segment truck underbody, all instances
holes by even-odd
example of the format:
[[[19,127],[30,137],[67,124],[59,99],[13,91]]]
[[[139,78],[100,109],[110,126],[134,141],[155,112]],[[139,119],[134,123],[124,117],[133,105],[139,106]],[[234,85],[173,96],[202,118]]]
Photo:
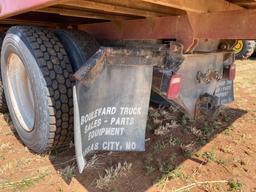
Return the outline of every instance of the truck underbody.
[[[34,151],[41,153],[63,145],[73,137],[74,129],[76,152],[79,169],[81,172],[86,164],[85,157],[93,152],[102,150],[113,151],[143,151],[148,108],[151,90],[169,103],[177,105],[191,118],[200,119],[213,117],[219,107],[234,100],[233,85],[235,74],[234,56],[233,49],[237,39],[256,39],[255,28],[253,24],[256,13],[253,9],[256,4],[254,1],[218,0],[213,1],[201,0],[161,0],[157,1],[149,0],[126,0],[122,1],[108,0],[36,0],[18,1],[0,0],[1,9],[0,16],[1,32],[6,34],[2,45],[1,62],[1,69],[6,100],[14,124],[23,142]]]

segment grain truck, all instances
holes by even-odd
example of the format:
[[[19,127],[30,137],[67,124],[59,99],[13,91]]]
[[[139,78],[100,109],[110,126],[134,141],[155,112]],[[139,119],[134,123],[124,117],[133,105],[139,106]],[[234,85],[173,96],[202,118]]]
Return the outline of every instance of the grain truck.
[[[58,148],[74,140],[78,168],[81,173],[85,166],[88,155],[98,151],[145,151],[145,130],[151,91],[167,102],[178,105],[188,117],[196,119],[214,116],[219,107],[234,100],[233,83],[236,74],[235,59],[233,49],[237,40],[256,39],[255,27],[254,23],[256,15],[254,8],[256,3],[252,0],[115,0],[0,0],[1,58],[0,106],[2,112],[9,112],[14,126],[21,140],[28,148],[37,153],[44,153],[50,150]]]

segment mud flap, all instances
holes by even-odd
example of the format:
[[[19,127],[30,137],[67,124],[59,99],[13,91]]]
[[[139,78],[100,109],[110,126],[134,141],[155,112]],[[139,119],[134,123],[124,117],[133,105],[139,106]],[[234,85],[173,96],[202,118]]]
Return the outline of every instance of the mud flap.
[[[86,165],[86,157],[96,151],[144,151],[145,147],[145,132],[149,103],[153,69],[154,57],[151,57],[149,52],[134,50],[111,48],[101,48],[97,53],[88,60],[86,64],[77,71],[74,76],[76,80],[76,84],[73,88],[74,106],[74,128],[76,156],[79,170],[81,173]]]
[[[216,90],[215,91],[214,95],[218,97],[218,105],[221,106],[219,105],[224,105],[229,103],[233,101],[234,101],[234,90],[233,81],[229,80],[223,80],[219,82]]]

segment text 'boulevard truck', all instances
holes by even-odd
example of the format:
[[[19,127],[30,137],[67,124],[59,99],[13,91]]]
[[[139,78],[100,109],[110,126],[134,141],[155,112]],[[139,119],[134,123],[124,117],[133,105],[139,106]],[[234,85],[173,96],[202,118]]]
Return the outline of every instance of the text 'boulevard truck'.
[[[249,39],[256,39],[256,28],[254,24],[256,14],[254,1],[228,0],[125,0],[119,1],[107,0],[0,0],[1,54],[0,112],[9,112],[15,128],[22,142],[34,152],[43,153],[70,143],[74,139],[78,168],[81,173],[84,169],[88,155],[98,151],[145,151],[145,131],[151,92],[166,102],[179,106],[188,117],[195,119],[203,119],[207,117],[213,117],[219,107],[234,100],[233,85],[235,74],[234,54],[233,50],[237,40]]]

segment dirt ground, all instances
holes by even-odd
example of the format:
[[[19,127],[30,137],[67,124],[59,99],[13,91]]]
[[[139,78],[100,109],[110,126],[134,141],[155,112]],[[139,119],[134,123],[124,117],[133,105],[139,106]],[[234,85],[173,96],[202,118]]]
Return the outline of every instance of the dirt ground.
[[[21,143],[12,127],[8,114],[0,115],[0,191],[27,191],[36,192],[40,191],[73,192],[87,191],[94,192],[156,192],[161,191],[165,192],[202,191],[235,191],[256,192],[256,91],[256,61],[249,60],[245,61],[237,61],[237,77],[235,83],[235,93],[236,101],[222,109],[215,121],[207,121],[199,123],[189,121],[184,115],[171,108],[162,109],[150,107],[146,141],[146,151],[138,153],[103,153],[93,156],[83,174],[79,174],[75,164],[74,149],[72,145],[67,149],[42,156],[32,153]]]

